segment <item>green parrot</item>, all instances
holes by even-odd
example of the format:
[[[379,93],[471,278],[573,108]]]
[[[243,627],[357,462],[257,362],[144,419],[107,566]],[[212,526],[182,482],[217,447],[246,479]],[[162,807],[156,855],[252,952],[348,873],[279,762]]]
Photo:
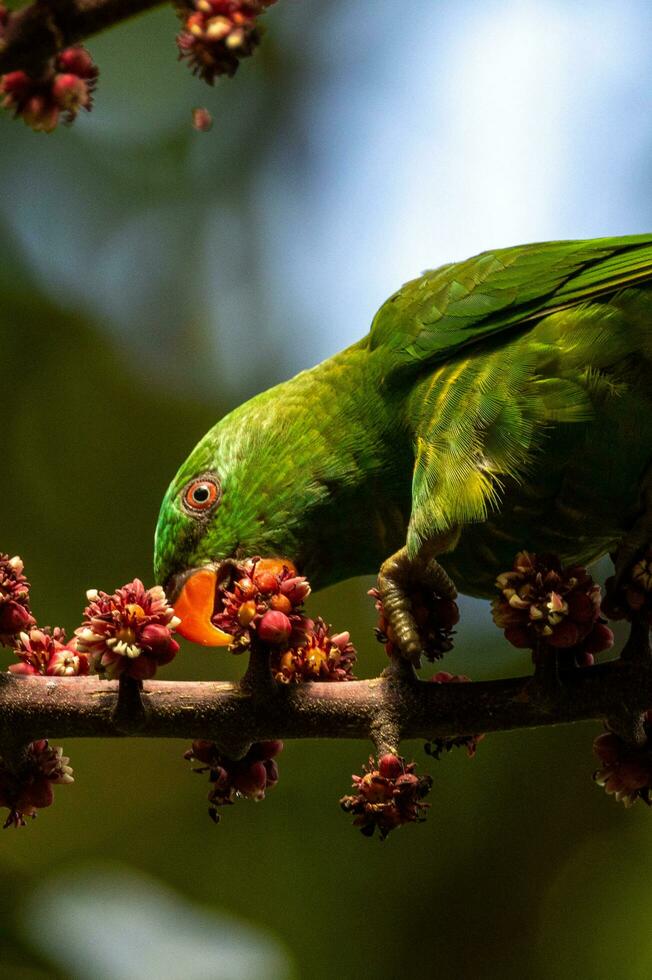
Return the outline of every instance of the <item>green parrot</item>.
[[[462,262],[445,265],[403,285],[377,312],[368,335],[341,353],[248,401],[217,423],[196,446],[171,483],[162,504],[155,537],[155,573],[174,601],[201,570],[205,586],[184,599],[188,636],[203,643],[222,642],[209,623],[213,607],[207,594],[224,560],[257,555],[287,557],[315,588],[380,569],[380,585],[400,646],[413,653],[419,641],[410,613],[409,590],[436,582],[441,593],[492,596],[496,575],[509,568],[518,550],[557,554],[564,562],[587,564],[620,547],[632,554],[652,513],[652,250],[652,235],[529,244],[486,252]]]

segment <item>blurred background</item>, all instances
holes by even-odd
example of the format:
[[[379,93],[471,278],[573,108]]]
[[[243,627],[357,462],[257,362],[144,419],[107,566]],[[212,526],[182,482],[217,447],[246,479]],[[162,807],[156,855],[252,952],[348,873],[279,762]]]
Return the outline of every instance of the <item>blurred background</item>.
[[[102,73],[94,113],[48,137],[0,117],[0,358],[2,382],[0,549],[24,557],[40,622],[76,627],[89,586],[111,590],[138,575],[151,584],[152,537],[160,500],[174,471],[209,425],[242,400],[339,350],[365,333],[376,308],[401,282],[432,266],[489,248],[533,240],[643,232],[652,227],[652,127],[650,123],[652,7],[647,0],[484,0],[329,0],[281,0],[267,15],[264,45],[233,79],[208,89],[175,60],[176,17],[162,9],[88,42]],[[382,844],[355,833],[337,805],[371,748],[361,743],[290,743],[281,757],[281,782],[262,805],[241,801],[215,828],[206,815],[206,785],[182,760],[185,743],[141,740],[68,742],[76,779],[27,829],[0,835],[0,975],[11,977],[330,979],[335,976],[478,978],[649,978],[652,966],[649,924],[652,818],[641,803],[627,813],[593,785],[591,743],[600,726],[586,725],[488,737],[472,761],[459,751],[435,764],[416,742],[403,748],[436,778],[427,825],[405,828]],[[445,666],[479,679],[527,671],[527,660],[502,644],[484,603],[465,600],[457,647]],[[384,666],[384,652],[372,639],[373,609],[363,581],[314,596],[311,606],[340,629],[349,628],[360,651],[359,676],[373,676]],[[178,678],[234,678],[244,662],[187,645],[166,674]],[[215,120],[211,134],[192,131],[191,107],[207,105]]]

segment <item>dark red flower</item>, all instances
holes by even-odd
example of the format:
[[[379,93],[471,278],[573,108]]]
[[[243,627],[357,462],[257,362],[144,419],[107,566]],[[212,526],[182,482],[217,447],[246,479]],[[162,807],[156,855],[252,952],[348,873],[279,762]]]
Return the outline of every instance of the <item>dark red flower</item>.
[[[312,622],[301,611],[302,604],[311,591],[306,578],[296,575],[295,569],[280,561],[253,558],[232,565],[229,573],[218,587],[215,602],[217,611],[212,622],[220,629],[233,636],[232,652],[239,653],[249,648],[254,640],[274,646],[299,643],[312,626]]]
[[[38,77],[33,77],[22,71],[16,71],[0,76],[0,105],[13,113],[15,117],[20,116],[26,124],[36,131],[53,132],[62,118],[65,123],[72,123],[82,108],[88,111],[92,109],[93,95],[99,73],[88,52],[81,46],[66,49],[53,58]]]
[[[630,620],[635,616],[641,619],[652,628],[652,546],[649,546],[640,558],[627,569],[617,588],[614,577],[608,578],[605,584],[606,595],[602,604],[602,610],[607,617],[612,620]]]
[[[177,5],[179,15],[183,22],[183,29],[176,38],[180,58],[187,58],[194,74],[198,74],[211,85],[217,77],[224,75],[231,77],[235,74],[242,59],[251,55],[260,42],[263,32],[257,20],[275,0],[195,0],[189,3],[182,0]]]
[[[626,741],[611,731],[607,731],[596,738],[593,745],[593,749],[602,766],[594,773],[594,780],[618,801],[629,807],[641,798],[648,805],[652,805],[652,745],[649,738],[652,733],[652,711],[647,711],[645,720],[646,744],[639,746]]]
[[[381,839],[385,839],[390,831],[410,822],[423,822],[428,804],[421,802],[431,789],[432,781],[431,776],[415,776],[415,763],[406,764],[404,758],[388,754],[381,757],[377,767],[372,756],[361,776],[353,775],[353,786],[356,794],[342,797],[340,804],[343,810],[354,815],[354,826],[359,827],[364,836],[372,836],[377,827]]]
[[[30,585],[23,573],[24,568],[22,560],[17,556],[11,558],[3,552],[0,556],[0,644],[7,646],[13,646],[17,634],[35,625],[35,620],[31,613],[29,599]]]
[[[295,569],[278,560],[253,558],[234,564],[217,589],[213,624],[233,637],[232,652],[239,653],[251,647],[254,642],[270,649],[272,671],[277,681],[287,683],[312,680],[337,681],[353,679],[352,668],[356,655],[348,633],[330,634],[328,625],[321,619],[314,621],[303,613],[303,603],[311,592],[307,578],[296,574]]]
[[[3,828],[11,826],[18,827],[25,825],[27,817],[35,817],[37,810],[51,805],[53,798],[52,785],[70,783],[74,781],[68,758],[63,756],[63,750],[59,747],[50,746],[47,739],[32,742],[28,747],[25,756],[17,771],[10,769],[0,758],[0,806],[5,807],[10,811]]]
[[[432,662],[443,657],[445,653],[453,648],[454,627],[459,620],[459,608],[454,600],[433,594],[428,595],[420,589],[411,594],[412,611],[422,642],[422,650],[425,657]],[[379,590],[375,588],[367,593],[374,598],[379,617],[376,632],[377,639],[384,645],[389,657],[400,655],[400,649],[397,644],[392,628],[386,619]],[[416,667],[421,666],[420,658],[416,657],[413,662]]]
[[[85,675],[89,673],[89,659],[87,654],[78,651],[74,642],[67,644],[64,630],[57,627],[53,629],[45,628],[33,628],[19,635],[14,650],[19,659],[18,663],[9,665],[9,671],[16,674],[37,674],[53,676],[62,676]]]
[[[93,671],[105,677],[115,678],[124,673],[139,680],[151,678],[159,667],[171,661],[179,650],[179,644],[171,637],[179,622],[161,587],[157,586],[147,590],[138,578],[110,595],[93,589],[87,592],[89,603],[84,612],[85,620],[75,632],[78,652],[89,654]]]
[[[209,805],[208,814],[216,824],[220,818],[217,808],[226,805],[232,805],[238,797],[244,797],[258,801],[264,799],[266,791],[278,783],[278,768],[275,760],[283,748],[283,743],[278,740],[253,743],[244,757],[238,760],[233,760],[221,753],[214,742],[206,740],[196,740],[184,755],[187,760],[201,764],[194,770],[199,773],[208,773],[211,786],[208,796]]]
[[[356,657],[356,652],[348,632],[330,635],[328,625],[319,618],[313,622],[309,621],[310,627],[296,647],[291,647],[281,652],[274,653],[272,657],[272,671],[276,680],[282,683],[296,683],[304,681],[347,681],[356,679],[352,672]]]
[[[535,662],[552,651],[562,651],[562,665],[591,666],[595,654],[609,648],[613,643],[613,635],[600,615],[601,590],[583,566],[563,567],[555,555],[542,556],[521,552],[516,556],[512,570],[499,576],[496,583],[500,595],[492,603],[493,620],[504,632],[506,639],[515,647],[532,649]]]

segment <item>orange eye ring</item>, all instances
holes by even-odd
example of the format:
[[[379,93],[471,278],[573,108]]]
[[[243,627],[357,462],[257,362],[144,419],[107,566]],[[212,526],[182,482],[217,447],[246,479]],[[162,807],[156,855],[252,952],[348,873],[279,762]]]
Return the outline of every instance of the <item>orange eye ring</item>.
[[[204,513],[214,508],[219,501],[220,495],[220,486],[217,480],[212,477],[201,477],[192,481],[186,488],[182,498],[184,506],[190,513]]]

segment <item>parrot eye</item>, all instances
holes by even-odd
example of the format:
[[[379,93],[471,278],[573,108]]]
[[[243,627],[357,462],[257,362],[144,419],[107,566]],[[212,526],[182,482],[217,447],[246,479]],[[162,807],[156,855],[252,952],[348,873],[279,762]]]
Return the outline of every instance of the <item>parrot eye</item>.
[[[216,478],[210,477],[202,477],[192,481],[185,489],[182,496],[182,501],[185,508],[188,512],[195,514],[200,513],[204,513],[214,508],[219,501],[220,495],[220,485]]]

